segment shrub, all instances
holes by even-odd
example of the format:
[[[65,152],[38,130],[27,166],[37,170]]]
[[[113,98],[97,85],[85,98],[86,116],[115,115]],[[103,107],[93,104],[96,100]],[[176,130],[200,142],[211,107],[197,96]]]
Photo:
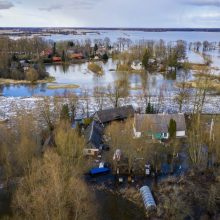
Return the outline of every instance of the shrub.
[[[29,69],[26,73],[26,80],[27,80],[33,83],[38,80],[39,75],[37,71],[38,70],[36,70],[33,68],[29,68]]]
[[[103,60],[107,61],[109,57],[107,57],[109,56],[105,53],[102,57]]]
[[[102,75],[103,74],[103,70],[101,66],[96,63],[92,63],[88,64],[88,69],[93,72],[97,74]]]
[[[132,70],[130,66],[127,64],[118,64],[117,67],[117,71],[126,72],[131,71]]]

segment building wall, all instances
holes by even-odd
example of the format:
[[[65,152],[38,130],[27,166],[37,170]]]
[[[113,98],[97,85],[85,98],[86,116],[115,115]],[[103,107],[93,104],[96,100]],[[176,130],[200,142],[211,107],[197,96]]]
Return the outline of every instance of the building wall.
[[[185,132],[186,131],[177,131],[176,134],[177,137],[184,137],[186,135]]]
[[[141,136],[141,132],[137,132],[135,126],[133,128],[135,138],[140,138]]]
[[[90,148],[92,149],[86,148],[83,150],[83,154],[86,156],[94,156],[98,154],[99,150],[98,149],[94,149]]]
[[[168,139],[169,137],[169,133],[162,133],[161,137],[164,139]]]

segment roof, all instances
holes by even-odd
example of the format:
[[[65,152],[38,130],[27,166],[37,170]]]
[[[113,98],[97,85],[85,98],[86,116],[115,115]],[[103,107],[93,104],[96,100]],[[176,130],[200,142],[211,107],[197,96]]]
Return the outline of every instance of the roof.
[[[81,53],[74,53],[69,56],[73,59],[82,59],[83,58],[83,54]]]
[[[54,62],[58,62],[62,60],[61,57],[54,57],[52,59]]]
[[[135,66],[139,65],[142,65],[142,62],[138,61],[140,60],[136,60],[131,63]]]
[[[103,129],[104,129],[101,124],[100,124],[95,121],[93,121],[87,128],[85,131],[85,137],[87,141],[87,144],[91,144],[93,147],[98,148],[103,144],[103,140],[102,137],[104,132]]]
[[[119,108],[114,108],[98,111],[97,111],[95,115],[95,119],[99,121],[101,123],[107,123],[116,120],[121,120],[125,119],[129,117],[133,117],[134,115],[134,109],[132,105],[127,105],[129,106],[117,107]]]
[[[186,129],[185,119],[184,114],[137,114],[135,115],[134,124],[137,132],[150,131],[156,133],[168,133],[168,127],[171,119],[175,120],[176,122],[176,130],[179,131],[185,131]]]

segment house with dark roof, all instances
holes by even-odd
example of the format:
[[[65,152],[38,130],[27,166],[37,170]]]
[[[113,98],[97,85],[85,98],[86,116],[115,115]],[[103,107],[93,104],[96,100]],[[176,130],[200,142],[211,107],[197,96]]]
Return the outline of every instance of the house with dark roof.
[[[111,122],[120,120],[124,120],[128,118],[133,117],[135,112],[133,106],[131,105],[127,105],[129,106],[125,106],[114,108],[97,111],[94,115],[94,120],[104,125],[105,124],[107,124]]]
[[[88,150],[89,149],[101,149],[101,148],[103,144],[103,139],[102,139],[104,132],[104,128],[101,124],[96,122],[97,121],[92,121],[92,122],[86,129],[84,134],[87,144],[86,142]]]
[[[136,138],[138,138],[142,136],[147,136],[157,140],[168,139],[169,137],[168,127],[171,119],[175,120],[176,124],[176,137],[185,137],[186,135],[186,127],[185,118],[184,114],[135,114],[134,119],[134,134]]]
[[[111,122],[113,121],[124,120],[130,117],[134,117],[134,110],[133,108],[130,104],[129,106],[125,106],[116,108],[107,109],[99,111],[98,111],[94,114],[92,123],[87,127],[84,133],[85,138],[87,143],[85,144],[87,145],[85,149],[84,150],[84,154],[87,155],[95,155],[99,150],[108,149],[108,146],[105,145],[103,139],[105,125],[107,125]]]

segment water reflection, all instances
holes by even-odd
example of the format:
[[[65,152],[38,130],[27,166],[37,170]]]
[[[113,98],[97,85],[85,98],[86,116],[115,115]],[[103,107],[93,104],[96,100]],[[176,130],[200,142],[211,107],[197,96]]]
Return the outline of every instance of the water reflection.
[[[90,71],[88,69],[88,63],[75,64],[69,65],[46,65],[46,71],[50,73],[50,75],[56,78],[56,82],[60,84],[75,84],[81,87],[78,89],[68,89],[68,91],[76,93],[80,93],[82,89],[87,89],[92,92],[95,87],[103,87],[107,88],[109,84],[113,86],[115,82],[120,82],[120,86],[121,86],[125,93],[138,94],[143,93],[147,93],[151,95],[157,95],[161,89],[166,90],[166,92],[171,92],[175,91],[175,82],[179,82],[179,77],[181,70],[176,71],[178,72],[160,73],[155,72],[153,73],[145,72],[140,74],[134,73],[116,72],[115,70],[118,63],[110,59],[106,63],[98,62],[102,67],[105,73],[101,76],[98,76]],[[36,96],[40,95],[47,96],[51,96],[56,94],[60,94],[64,93],[67,89],[56,89],[52,90],[47,88],[48,84],[39,84],[34,86],[20,85],[5,85],[0,88],[1,93],[5,96]],[[188,57],[196,62],[200,62],[201,56],[195,53],[189,52]],[[213,59],[214,63],[219,65],[218,51],[216,51],[211,54],[217,59]],[[209,55],[211,52],[206,54]],[[192,76],[189,77],[192,79]]]

